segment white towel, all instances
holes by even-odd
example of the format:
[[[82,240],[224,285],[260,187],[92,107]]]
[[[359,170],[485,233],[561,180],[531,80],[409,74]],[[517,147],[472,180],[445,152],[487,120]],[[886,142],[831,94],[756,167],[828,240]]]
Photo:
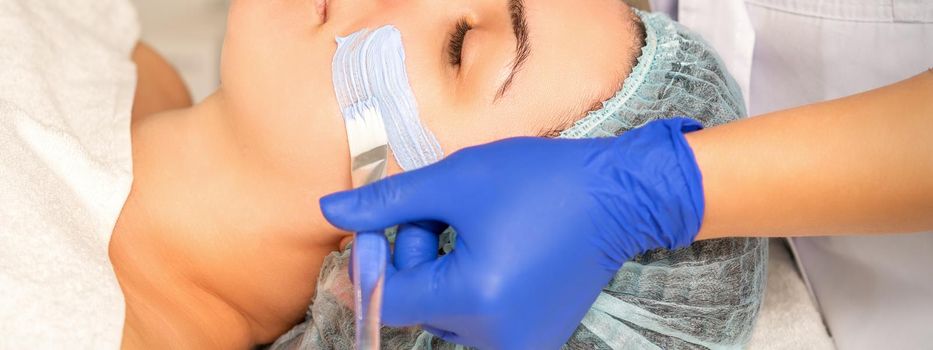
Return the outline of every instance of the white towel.
[[[107,349],[119,347],[124,319],[124,300],[108,257],[108,246],[112,230],[128,194],[132,180],[130,120],[137,73],[130,56],[138,38],[139,28],[134,9],[126,0],[0,0],[0,349],[29,348]]]

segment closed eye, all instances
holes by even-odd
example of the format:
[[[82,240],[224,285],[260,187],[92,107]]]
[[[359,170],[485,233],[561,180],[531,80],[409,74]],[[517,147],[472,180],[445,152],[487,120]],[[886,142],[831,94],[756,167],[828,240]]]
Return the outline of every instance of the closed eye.
[[[473,28],[471,26],[466,19],[460,19],[452,31],[450,32],[448,46],[447,48],[448,60],[452,66],[459,67],[462,62],[462,51],[466,34]]]

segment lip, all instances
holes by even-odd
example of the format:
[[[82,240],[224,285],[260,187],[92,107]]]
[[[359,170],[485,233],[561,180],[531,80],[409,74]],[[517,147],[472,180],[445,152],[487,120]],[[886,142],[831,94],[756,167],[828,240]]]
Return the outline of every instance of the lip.
[[[322,23],[326,23],[327,19],[327,9],[329,0],[315,0],[315,8],[322,22]]]

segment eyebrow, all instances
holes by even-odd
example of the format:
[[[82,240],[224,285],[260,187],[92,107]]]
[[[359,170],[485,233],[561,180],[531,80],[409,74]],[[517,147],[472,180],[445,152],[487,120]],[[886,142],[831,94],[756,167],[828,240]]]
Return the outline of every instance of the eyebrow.
[[[527,60],[531,50],[529,40],[528,29],[524,4],[524,0],[508,0],[508,6],[513,32],[516,39],[516,55],[512,61],[510,73],[498,90],[494,100],[496,101],[503,97],[511,86],[515,76]]]

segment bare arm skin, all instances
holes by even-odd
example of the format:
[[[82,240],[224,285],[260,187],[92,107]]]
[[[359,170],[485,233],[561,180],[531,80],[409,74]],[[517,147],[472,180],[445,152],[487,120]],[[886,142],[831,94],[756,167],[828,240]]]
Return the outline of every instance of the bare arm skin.
[[[137,83],[132,114],[134,118],[142,117],[168,110],[190,107],[193,103],[186,86],[177,72],[169,63],[147,44],[139,42],[132,54],[132,59],[137,66]]]
[[[706,209],[703,226],[697,239],[707,239],[731,236],[797,236],[915,232],[933,229],[933,71],[927,71],[908,80],[849,97],[769,114],[689,134],[687,140],[693,148],[702,173],[706,197]]]

